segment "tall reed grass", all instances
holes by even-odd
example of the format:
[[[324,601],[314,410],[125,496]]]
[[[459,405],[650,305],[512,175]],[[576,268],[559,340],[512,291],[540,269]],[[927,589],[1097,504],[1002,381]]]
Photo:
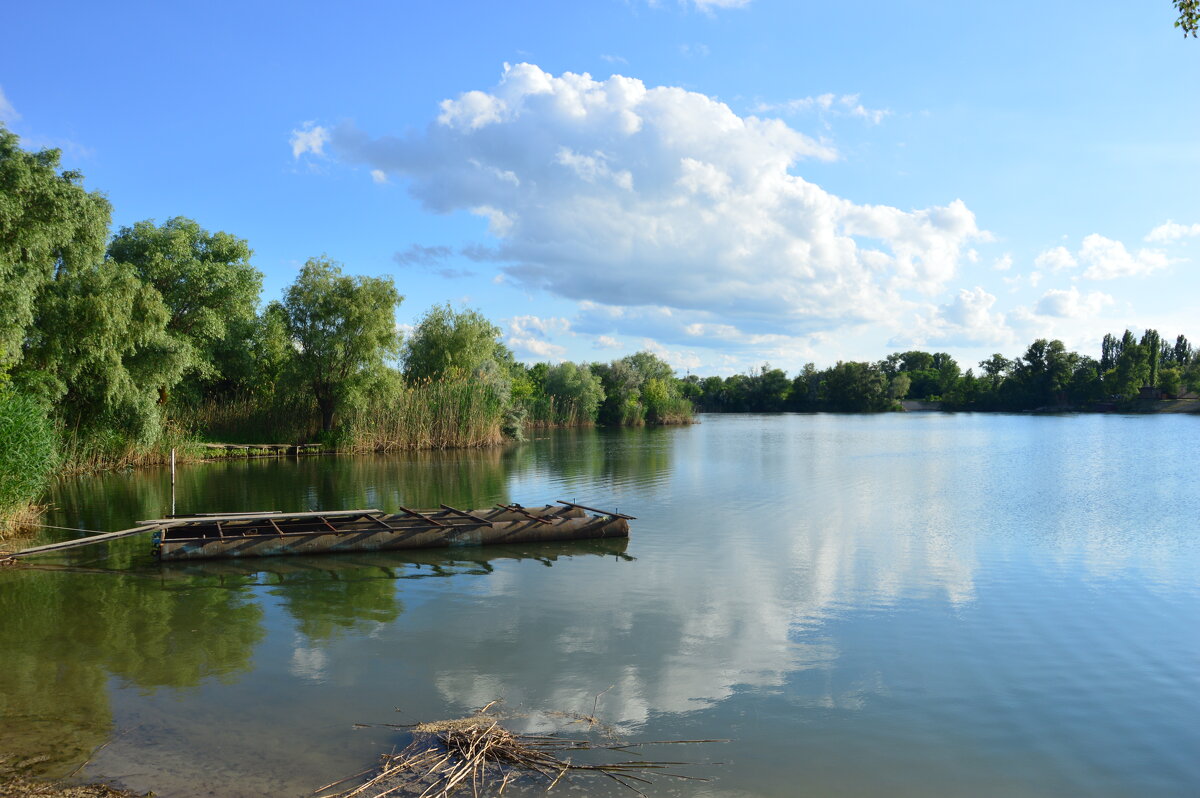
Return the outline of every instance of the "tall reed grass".
[[[565,399],[551,395],[531,397],[523,401],[525,413],[525,425],[530,428],[585,427],[595,426],[596,420],[594,413],[589,413],[580,401]]]
[[[288,404],[270,404],[251,398],[213,400],[179,412],[176,417],[180,427],[205,440],[232,443],[300,443],[321,440],[334,450],[352,452],[463,448],[493,445],[503,442],[503,406],[492,388],[472,380],[427,382],[414,386],[398,384],[361,398],[342,409],[332,435],[322,435],[319,414],[314,402],[299,398]]]
[[[504,404],[492,387],[472,380],[430,382],[396,389],[373,397],[348,413],[336,448],[351,451],[392,451],[418,449],[466,448],[495,445],[504,442]]]
[[[44,407],[32,398],[18,393],[7,387],[0,385],[0,537],[7,531],[28,525],[39,514],[35,502],[44,488],[50,473],[55,469],[59,462],[56,433]]]

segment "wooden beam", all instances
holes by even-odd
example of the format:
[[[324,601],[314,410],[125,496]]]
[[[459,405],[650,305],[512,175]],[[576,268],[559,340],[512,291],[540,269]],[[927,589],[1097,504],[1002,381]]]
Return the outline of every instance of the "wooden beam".
[[[238,513],[225,515],[212,515],[201,518],[175,518],[153,519],[137,522],[140,524],[158,526],[172,526],[184,523],[244,521],[263,520],[263,513]],[[360,509],[356,510],[332,511],[320,511],[293,513],[273,513],[272,517],[276,520],[285,520],[305,518],[360,516],[381,513],[376,509]]]
[[[602,515],[630,520],[636,520],[635,517],[614,512],[599,509],[557,499],[557,503],[584,510],[604,514]]]
[[[50,544],[32,547],[12,553],[8,557],[15,558],[54,552],[114,540],[157,529],[158,525],[152,524],[129,529],[106,533]]]

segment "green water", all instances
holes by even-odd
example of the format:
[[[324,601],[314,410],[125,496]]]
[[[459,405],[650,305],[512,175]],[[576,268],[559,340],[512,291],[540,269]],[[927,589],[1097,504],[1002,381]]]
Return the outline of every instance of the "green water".
[[[561,498],[636,514],[629,542],[157,565],[142,537],[38,560],[42,568],[0,570],[0,755],[43,756],[42,773],[62,777],[90,759],[77,777],[109,780],[164,796],[298,795],[364,768],[407,739],[403,731],[355,723],[406,723],[459,716],[500,697],[524,730],[563,728],[552,712],[590,712],[599,692],[598,715],[627,739],[726,738],[730,742],[646,752],[694,763],[683,771],[710,782],[656,782],[648,794],[708,796],[1189,796],[1200,794],[1200,493],[1195,486],[1196,419],[1180,417],[940,415],[874,416],[708,416],[691,428],[547,433],[508,449],[373,457],[235,461],[181,467],[177,489],[179,512],[535,503]],[[141,471],[64,481],[55,490],[48,524],[114,530],[170,511],[167,473]],[[621,795],[616,785],[577,781],[564,794]]]

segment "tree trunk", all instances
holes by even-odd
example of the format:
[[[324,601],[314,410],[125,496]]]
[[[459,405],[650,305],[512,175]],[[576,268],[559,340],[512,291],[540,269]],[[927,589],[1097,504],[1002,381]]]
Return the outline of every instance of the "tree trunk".
[[[319,409],[321,416],[322,429],[325,433],[331,430],[334,422],[335,412],[335,403],[332,397],[322,397],[318,396],[317,400]]]

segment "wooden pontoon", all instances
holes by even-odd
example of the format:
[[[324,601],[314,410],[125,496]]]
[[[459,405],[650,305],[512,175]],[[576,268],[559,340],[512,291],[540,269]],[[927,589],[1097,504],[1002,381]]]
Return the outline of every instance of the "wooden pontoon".
[[[414,510],[406,508],[391,514],[372,509],[299,513],[274,512],[183,516],[141,521],[139,529],[155,528],[154,551],[161,560],[244,557],[450,547],[606,538],[628,538],[630,516],[561,501],[555,505],[526,507],[502,504],[486,510],[461,510],[443,504],[438,510]]]

